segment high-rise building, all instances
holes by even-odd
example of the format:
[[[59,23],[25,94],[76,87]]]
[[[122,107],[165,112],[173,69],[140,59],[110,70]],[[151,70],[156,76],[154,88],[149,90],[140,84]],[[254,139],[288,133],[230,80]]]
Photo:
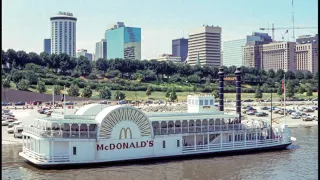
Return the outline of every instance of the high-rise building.
[[[113,59],[117,58],[128,59],[135,60],[133,59],[141,60],[141,28],[133,27],[127,27],[121,22],[122,23],[117,23],[117,25],[115,25],[110,29],[106,31],[105,39],[107,39],[107,59]]]
[[[221,27],[206,26],[204,25],[203,27],[192,30],[189,34],[188,47],[188,61],[187,63],[191,65],[196,65],[198,53],[199,55],[199,61],[201,66],[206,65],[218,67],[221,66]]]
[[[66,53],[72,57],[75,57],[76,53],[76,23],[77,19],[75,16],[74,18],[72,13],[64,12],[60,12],[56,15],[50,18],[51,22],[51,53],[54,54]]]
[[[182,38],[178,39],[172,40],[172,55],[176,57],[181,57],[181,62],[184,62],[186,59],[188,55],[188,39]]]
[[[43,52],[45,52],[49,54],[51,54],[51,39],[44,39],[44,48]]]
[[[262,45],[262,49],[260,49],[261,55],[260,53],[262,64],[261,70],[262,69],[263,69],[267,71],[271,69],[275,70],[276,72],[279,68],[285,71],[292,70],[292,71],[296,70],[296,43],[294,42],[274,42],[272,43]]]
[[[169,54],[164,54],[159,57],[153,59],[156,59],[158,61],[162,61],[171,62],[169,61],[177,63],[183,62],[181,60],[181,57],[179,57]]]
[[[227,41],[223,42],[223,56],[222,65],[225,66],[229,67],[230,66],[242,66],[244,65],[243,60],[243,46],[245,46],[247,41],[245,40],[247,39],[239,39],[235,40]]]
[[[318,44],[314,43],[308,43],[306,44],[297,44],[296,47],[296,69],[298,70],[307,71],[307,70],[313,73],[318,72]]]
[[[76,57],[79,58],[80,56],[84,56],[88,58],[88,60],[92,61],[92,54],[87,52],[87,50],[85,49],[79,49],[77,52]]]
[[[262,65],[261,60],[261,55],[260,51],[262,50],[262,46],[263,44],[267,44],[272,42],[272,38],[266,33],[253,32],[252,35],[247,36],[246,40],[246,44],[247,45],[243,46],[243,65],[247,67],[255,67],[259,69],[263,68],[260,66]]]
[[[98,58],[107,59],[107,41],[104,39],[102,39],[102,40],[96,43],[95,54],[95,60],[100,59]]]
[[[303,35],[298,37],[298,39],[296,39],[296,43],[299,44],[307,44],[309,43],[318,44],[318,34],[314,35],[316,36],[307,35]]]

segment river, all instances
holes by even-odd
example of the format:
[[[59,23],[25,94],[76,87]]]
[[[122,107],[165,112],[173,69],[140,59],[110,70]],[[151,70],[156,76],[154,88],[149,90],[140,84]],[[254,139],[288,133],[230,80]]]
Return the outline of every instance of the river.
[[[242,155],[238,155],[219,157],[210,157],[190,160],[175,160],[164,162],[158,161],[155,163],[146,163],[128,164],[113,166],[110,165],[102,167],[88,167],[75,169],[55,170],[42,170],[25,163],[23,159],[18,154],[21,150],[21,145],[14,145],[10,144],[2,145],[2,179],[13,179],[40,180],[44,179],[51,180],[78,179],[76,180],[100,180],[104,179],[111,180],[151,180],[161,180],[166,179],[171,180],[206,180],[212,179],[239,180],[243,179],[248,180],[302,180],[314,180],[318,179],[318,127],[306,127],[292,128],[292,136],[297,138],[297,141],[290,145],[287,150]]]

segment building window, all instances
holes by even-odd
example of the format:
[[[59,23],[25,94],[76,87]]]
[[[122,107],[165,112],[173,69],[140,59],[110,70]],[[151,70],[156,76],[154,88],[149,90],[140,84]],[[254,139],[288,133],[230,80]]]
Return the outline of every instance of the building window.
[[[208,100],[205,100],[205,105],[208,105]]]
[[[76,155],[76,147],[73,147],[73,155]]]
[[[180,147],[180,140],[177,140],[177,147]]]
[[[164,140],[163,143],[163,148],[165,148],[165,144],[166,145]]]

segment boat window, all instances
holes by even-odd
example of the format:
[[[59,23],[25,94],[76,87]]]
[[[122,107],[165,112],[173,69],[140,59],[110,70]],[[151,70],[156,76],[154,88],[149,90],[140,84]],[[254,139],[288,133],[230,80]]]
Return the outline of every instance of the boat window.
[[[73,155],[76,155],[76,147],[73,147]]]
[[[238,141],[238,138],[236,134],[234,138],[236,139],[233,141]]]
[[[199,103],[197,98],[195,101],[195,105],[198,105]]]
[[[210,99],[210,105],[213,105],[214,104],[212,99],[211,101]]]
[[[163,141],[163,148],[165,148],[165,141]]]
[[[203,105],[203,100],[200,100],[200,105]]]
[[[208,100],[205,100],[205,105],[208,105]]]
[[[192,104],[194,105],[195,104],[195,100],[193,98],[192,100]]]
[[[191,99],[188,99],[188,104],[191,104]]]
[[[177,147],[180,147],[180,142],[181,141],[177,140]]]
[[[233,136],[229,135],[229,142],[233,141],[232,140],[231,136],[232,137]]]

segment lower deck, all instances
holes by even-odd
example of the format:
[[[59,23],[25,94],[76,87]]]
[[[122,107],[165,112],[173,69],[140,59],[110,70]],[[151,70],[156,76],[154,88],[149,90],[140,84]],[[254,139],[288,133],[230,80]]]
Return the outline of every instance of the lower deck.
[[[24,133],[23,140],[23,151],[19,154],[32,163],[40,165],[67,164],[92,163],[118,161],[134,159],[140,159],[173,156],[178,156],[195,154],[219,152],[224,152],[242,150],[247,150],[261,148],[271,148],[292,143],[291,142],[290,137],[286,134],[280,133],[271,135],[268,131],[255,129],[254,131],[239,131],[215,133],[184,135],[174,135],[158,136],[148,141],[152,141],[152,146],[139,147],[136,141],[142,142],[147,142],[148,139],[143,140],[143,139],[129,141],[129,139],[121,140],[105,140],[87,139],[83,140],[79,139],[37,139]],[[134,143],[135,148],[118,148],[118,144],[125,143]],[[113,142],[113,149],[110,147]]]

